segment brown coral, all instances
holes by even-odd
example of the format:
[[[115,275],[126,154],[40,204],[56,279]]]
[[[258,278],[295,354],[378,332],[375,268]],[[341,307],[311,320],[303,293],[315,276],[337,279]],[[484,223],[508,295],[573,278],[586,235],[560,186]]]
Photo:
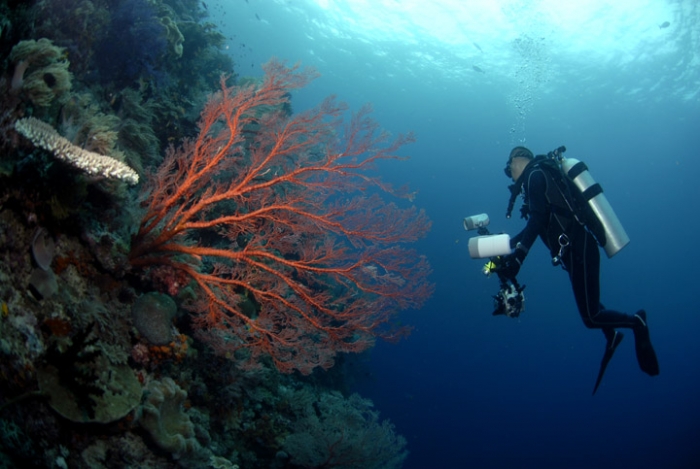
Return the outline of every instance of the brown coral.
[[[10,56],[10,61],[15,64],[14,74],[12,79],[11,92],[16,94],[22,92],[28,97],[31,102],[40,107],[49,107],[55,99],[60,101],[66,98],[71,88],[71,75],[68,70],[69,62],[65,58],[64,49],[56,46],[48,39],[42,38],[38,40],[23,40],[13,47]]]
[[[201,448],[195,437],[194,425],[184,410],[184,403],[187,398],[187,393],[181,388],[168,376],[159,381],[151,381],[146,388],[147,398],[139,412],[138,421],[150,434],[157,445],[164,450],[177,455],[199,451]]]

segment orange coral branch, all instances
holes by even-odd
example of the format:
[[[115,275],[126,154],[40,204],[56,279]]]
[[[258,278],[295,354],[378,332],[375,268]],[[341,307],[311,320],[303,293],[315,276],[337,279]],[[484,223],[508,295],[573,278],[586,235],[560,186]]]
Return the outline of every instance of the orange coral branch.
[[[399,309],[419,306],[433,291],[426,279],[430,269],[426,260],[401,246],[424,235],[431,225],[422,211],[385,202],[379,195],[393,190],[366,173],[377,160],[400,159],[395,152],[413,137],[409,135],[390,140],[368,116],[369,108],[363,108],[343,130],[341,116],[345,107],[328,98],[316,109],[293,116],[286,112],[290,91],[306,85],[316,73],[272,61],[265,66],[265,80],[257,86],[226,88],[212,97],[203,110],[198,138],[168,150],[165,161],[152,178],[144,196],[145,214],[132,244],[131,265],[142,269],[157,268],[161,280],[164,267],[192,279],[201,293],[191,306],[199,336],[223,353],[234,355],[246,366],[254,366],[264,357],[270,357],[281,371],[310,373],[315,366],[332,367],[334,353],[366,350],[377,336],[392,338],[398,331],[387,331],[385,326]]]

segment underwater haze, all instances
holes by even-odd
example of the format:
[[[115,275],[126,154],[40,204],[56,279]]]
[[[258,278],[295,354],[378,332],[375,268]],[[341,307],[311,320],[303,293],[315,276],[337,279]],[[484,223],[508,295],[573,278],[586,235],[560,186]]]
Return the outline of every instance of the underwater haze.
[[[700,467],[700,339],[697,295],[700,258],[695,237],[700,230],[698,176],[700,172],[700,5],[695,0],[559,1],[550,0],[412,1],[382,0],[208,0],[208,9],[226,37],[239,74],[262,75],[260,66],[272,57],[315,67],[322,76],[292,98],[295,111],[307,109],[333,93],[356,109],[368,102],[374,105],[374,117],[392,133],[414,131],[418,141],[402,150],[408,161],[379,167],[384,179],[397,185],[408,184],[418,206],[426,210],[433,222],[431,233],[416,247],[431,261],[436,292],[422,309],[405,314],[402,321],[415,327],[410,337],[396,345],[380,344],[371,352],[367,376],[356,386],[409,442],[405,468],[693,468]],[[491,217],[490,231],[517,234],[525,224],[518,216],[505,220],[509,183],[502,170],[511,147],[523,144],[539,155],[565,144],[568,156],[585,161],[604,189],[632,242],[612,259],[602,258],[602,303],[630,314],[644,307],[648,313],[651,336],[660,361],[661,375],[651,378],[638,369],[631,332],[624,338],[595,396],[591,394],[605,344],[603,333],[583,327],[565,271],[552,266],[546,249],[538,240],[518,276],[526,286],[526,311],[517,319],[491,315],[498,282],[481,274],[483,261],[469,259],[463,217],[485,212]]]

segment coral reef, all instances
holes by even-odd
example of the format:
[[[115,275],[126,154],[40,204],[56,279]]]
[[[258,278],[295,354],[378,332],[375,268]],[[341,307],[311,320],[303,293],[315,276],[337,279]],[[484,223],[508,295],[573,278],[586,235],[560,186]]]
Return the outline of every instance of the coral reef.
[[[37,377],[40,390],[49,396],[49,405],[61,415],[71,421],[84,423],[89,422],[108,423],[121,419],[131,412],[139,403],[141,398],[141,386],[132,370],[127,365],[114,365],[104,358],[99,348],[95,348],[97,338],[86,340],[89,331],[83,331],[74,337],[72,343],[66,350],[61,352],[55,344],[46,355],[46,365],[37,369]]]
[[[78,77],[92,79],[94,72],[93,60],[96,53],[96,46],[105,36],[111,17],[110,9],[116,2],[109,0],[38,0],[30,13],[33,20],[32,27],[34,33],[40,37],[46,37],[51,38],[53,42],[66,50],[71,59],[71,68]]]
[[[406,442],[404,438],[395,434],[393,425],[387,421],[380,423],[378,419],[378,413],[372,409],[372,403],[355,394],[346,399],[338,392],[323,393],[319,400],[311,402],[307,399],[303,410],[292,426],[292,433],[284,441],[283,448],[290,458],[292,463],[301,467],[336,467],[366,469],[384,469],[400,467],[407,455],[405,450]]]
[[[95,62],[98,68],[100,81],[120,89],[134,85],[137,79],[153,80],[162,86],[169,77],[164,72],[163,63],[168,45],[167,30],[158,18],[156,9],[145,0],[124,0],[118,4],[111,16],[107,34],[96,48],[97,52]]]
[[[351,394],[346,352],[363,350],[376,336],[391,338],[395,329],[384,326],[398,308],[419,304],[430,291],[425,260],[395,244],[419,236],[428,225],[421,212],[360,194],[355,200],[345,191],[355,188],[400,195],[362,171],[374,161],[390,157],[405,139],[393,143],[360,131],[344,134],[323,119],[338,116],[342,108],[327,100],[316,112],[293,116],[288,92],[312,77],[272,63],[267,80],[238,80],[225,36],[207,18],[207,5],[199,0],[0,0],[0,247],[0,467],[148,468],[209,467],[397,467],[405,456],[404,442],[388,422],[381,422],[369,402]],[[205,204],[229,183],[243,187],[242,196]],[[196,160],[217,170],[201,177],[181,177],[201,167],[185,163]],[[303,137],[278,140],[283,150],[272,155],[273,135],[298,132]],[[362,111],[353,120],[358,129],[377,129]],[[148,173],[157,185],[140,192],[133,186]],[[205,319],[209,301],[220,306],[215,322]],[[350,205],[331,204],[333,191]],[[322,159],[345,151],[347,161]],[[229,149],[211,159],[222,142]],[[299,368],[309,375],[279,373]],[[168,224],[184,213],[184,224]],[[163,217],[149,218],[155,206]],[[285,85],[270,94],[269,84]],[[205,159],[189,160],[193,150]],[[369,159],[361,152],[378,149]],[[357,175],[344,181],[340,173]],[[379,220],[394,218],[396,226]]]

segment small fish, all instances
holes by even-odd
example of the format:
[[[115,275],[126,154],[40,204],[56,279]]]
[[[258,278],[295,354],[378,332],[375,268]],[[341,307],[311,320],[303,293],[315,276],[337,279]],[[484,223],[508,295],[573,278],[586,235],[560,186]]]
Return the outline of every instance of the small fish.
[[[661,29],[664,29],[670,26],[670,22],[668,21],[666,21],[664,22],[658,26],[660,30]]]
[[[255,16],[258,21],[261,21],[261,19],[257,13],[256,12]]]
[[[472,42],[472,43],[474,46],[476,48],[481,52],[483,53],[483,51],[481,47],[475,42]]]
[[[475,65],[472,66],[472,67],[474,71],[485,74],[485,71],[479,67]]]

